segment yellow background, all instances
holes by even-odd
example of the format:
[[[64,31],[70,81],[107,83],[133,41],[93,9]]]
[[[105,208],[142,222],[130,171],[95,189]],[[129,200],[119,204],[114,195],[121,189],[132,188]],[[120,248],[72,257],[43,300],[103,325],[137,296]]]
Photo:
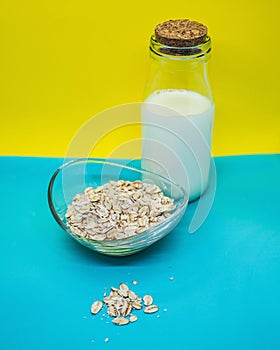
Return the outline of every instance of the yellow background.
[[[186,18],[202,22],[208,26],[213,45],[210,67],[210,78],[216,106],[216,113],[213,140],[213,154],[218,155],[280,152],[279,84],[280,78],[279,61],[279,10],[278,1],[236,1],[201,0],[197,1],[175,0],[108,1],[70,0],[2,0],[0,12],[1,37],[0,72],[1,85],[0,90],[0,155],[27,155],[64,156],[71,140],[80,126],[92,116],[107,108],[124,103],[141,101],[149,64],[148,43],[155,24],[169,19]]]

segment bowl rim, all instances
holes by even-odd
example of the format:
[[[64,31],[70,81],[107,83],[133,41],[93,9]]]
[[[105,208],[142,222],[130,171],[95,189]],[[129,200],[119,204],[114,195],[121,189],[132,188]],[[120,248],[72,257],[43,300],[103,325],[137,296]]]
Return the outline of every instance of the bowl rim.
[[[116,246],[118,242],[121,244],[132,241],[144,238],[155,230],[159,230],[164,227],[167,223],[172,221],[176,216],[180,216],[181,212],[185,210],[188,204],[189,198],[188,194],[184,188],[172,180],[165,177],[161,175],[151,171],[143,168],[139,169],[132,166],[126,165],[121,162],[129,160],[127,159],[114,159],[114,161],[98,158],[76,158],[65,162],[57,168],[51,177],[48,186],[47,194],[49,207],[54,218],[61,228],[68,233],[73,236],[74,235],[77,240],[86,240],[95,244],[104,244],[105,241],[107,246]],[[119,167],[135,171],[141,173],[145,173],[154,175],[170,183],[180,189],[183,194],[183,201],[171,214],[168,218],[161,223],[148,229],[141,233],[134,236],[122,238],[123,239],[105,240],[102,241],[98,240],[94,240],[93,238],[80,236],[74,233],[70,228],[68,229],[57,213],[54,206],[52,198],[52,192],[55,181],[59,173],[64,169],[70,166],[81,163],[88,163],[86,162],[101,164],[105,164]],[[132,159],[128,161],[133,161]]]

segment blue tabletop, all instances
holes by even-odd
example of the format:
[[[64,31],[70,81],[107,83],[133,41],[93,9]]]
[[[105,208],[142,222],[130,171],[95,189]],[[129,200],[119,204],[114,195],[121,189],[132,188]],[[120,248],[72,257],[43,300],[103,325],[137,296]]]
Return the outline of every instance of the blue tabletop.
[[[182,221],[172,233],[146,250],[132,256],[119,258],[100,255],[80,245],[64,232],[52,218],[47,202],[47,188],[51,175],[64,160],[52,158],[0,157],[1,224],[0,267],[1,286],[0,291],[0,330],[0,348],[4,350],[32,349],[67,349],[71,350],[104,349],[122,349],[126,347],[134,349],[225,349],[280,350],[279,324],[280,319],[280,155],[216,157],[215,161],[217,173],[217,190],[212,208],[204,224],[192,235],[186,231],[197,203],[190,204]],[[137,322],[122,327],[114,325],[102,312],[94,316],[90,312],[91,302],[102,297],[107,287],[116,286],[121,282],[125,282],[139,295],[152,294],[159,309],[158,313],[149,315],[139,312]],[[139,281],[137,285],[132,284],[133,280]]]

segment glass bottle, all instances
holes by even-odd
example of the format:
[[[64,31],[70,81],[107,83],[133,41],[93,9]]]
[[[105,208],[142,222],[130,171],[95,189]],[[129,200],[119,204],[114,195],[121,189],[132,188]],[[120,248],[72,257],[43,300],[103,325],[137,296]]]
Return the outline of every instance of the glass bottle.
[[[211,155],[211,145],[214,111],[212,94],[207,75],[207,63],[211,49],[211,40],[208,35],[202,44],[189,47],[173,47],[160,44],[153,35],[150,41],[150,70],[144,93],[144,102],[142,106],[142,167],[151,171],[167,176],[187,190],[189,194],[189,200],[193,200],[199,197],[207,188]]]

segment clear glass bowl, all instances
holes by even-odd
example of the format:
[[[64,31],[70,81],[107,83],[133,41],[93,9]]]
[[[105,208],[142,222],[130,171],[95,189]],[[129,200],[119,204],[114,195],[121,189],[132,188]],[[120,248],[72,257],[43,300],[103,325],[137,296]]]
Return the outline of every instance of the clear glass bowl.
[[[179,186],[170,180],[154,173],[141,169],[140,160],[135,168],[121,163],[116,163],[93,159],[79,159],[67,162],[57,169],[51,178],[48,189],[48,200],[51,212],[58,224],[76,240],[83,245],[93,250],[107,255],[122,256],[133,254],[148,247],[171,232],[179,222],[183,215],[187,206],[188,200],[187,193]],[[138,235],[122,239],[108,240],[99,241],[89,238],[82,237],[74,233],[67,225],[67,220],[65,217],[68,205],[71,204],[74,196],[79,193],[83,193],[87,187],[91,187],[95,188],[111,181],[117,181],[121,179],[127,181],[141,180],[159,186],[164,194],[174,199],[174,205],[177,207],[172,211],[170,216],[162,223],[149,229]]]

